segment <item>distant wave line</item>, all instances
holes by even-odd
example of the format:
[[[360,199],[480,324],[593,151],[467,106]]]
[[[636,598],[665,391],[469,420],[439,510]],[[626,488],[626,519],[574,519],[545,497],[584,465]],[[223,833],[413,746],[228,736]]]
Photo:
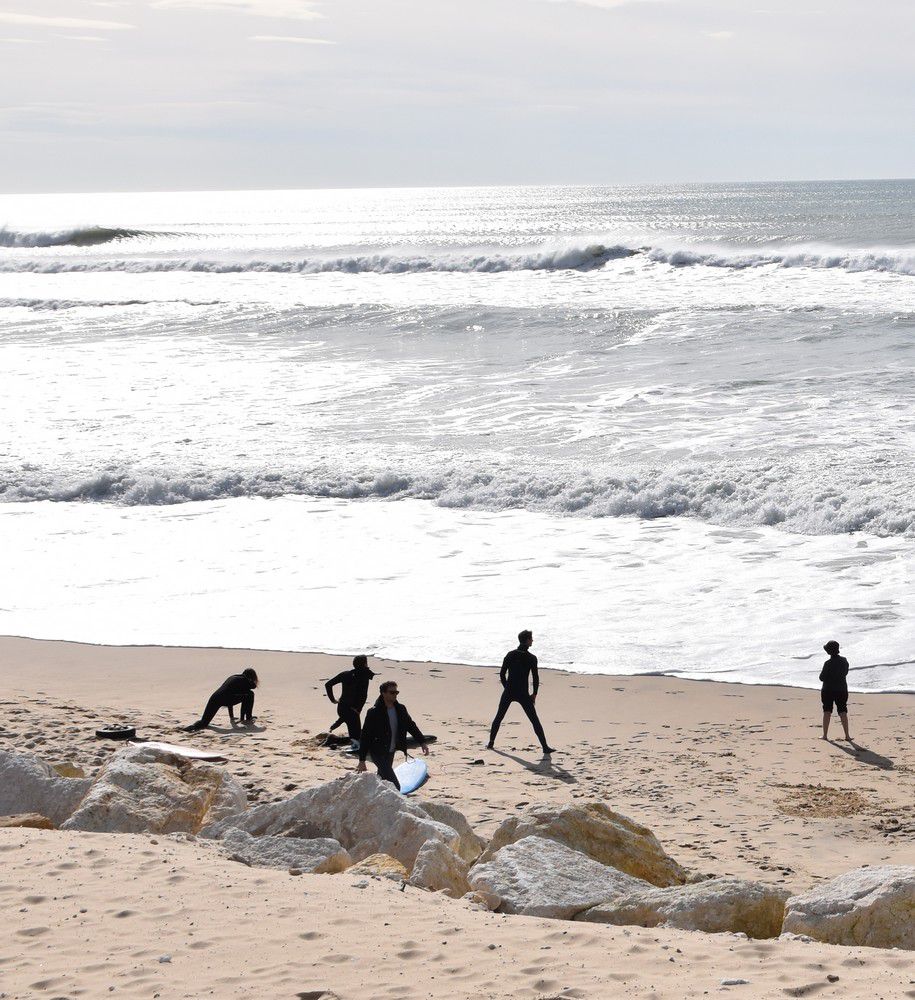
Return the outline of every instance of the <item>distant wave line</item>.
[[[0,271],[42,273],[79,272],[119,272],[142,273],[169,272],[238,273],[256,272],[310,275],[328,273],[362,274],[495,273],[518,271],[597,271],[616,261],[639,257],[656,264],[677,268],[702,267],[742,270],[770,267],[777,268],[837,269],[849,272],[879,272],[915,276],[915,254],[874,251],[786,251],[782,252],[706,251],[652,247],[631,247],[591,242],[552,249],[517,251],[501,250],[431,254],[405,254],[392,251],[324,257],[237,260],[194,258],[152,259],[139,256],[108,259],[23,259],[0,262]],[[0,246],[23,248],[62,246],[84,246],[127,239],[165,235],[136,230],[89,230],[75,231],[81,234],[14,234],[0,229]]]

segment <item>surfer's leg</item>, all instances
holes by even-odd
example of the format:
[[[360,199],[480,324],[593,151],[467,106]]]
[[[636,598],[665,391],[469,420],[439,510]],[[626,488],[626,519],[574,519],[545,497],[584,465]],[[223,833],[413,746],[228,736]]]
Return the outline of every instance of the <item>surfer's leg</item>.
[[[337,709],[339,718],[341,722],[345,723],[349,737],[353,742],[358,742],[361,735],[361,726],[359,713],[354,708],[344,705],[338,703]]]
[[[488,747],[492,748],[502,722],[512,701],[514,700],[511,694],[508,690],[503,690],[496,715],[491,726]]]
[[[521,705],[532,725],[535,733],[545,754],[552,750],[547,743],[543,728],[536,711],[535,704],[531,696],[519,699]]]
[[[190,726],[186,727],[186,731],[195,731],[203,729],[207,727],[215,716],[217,712],[223,705],[214,693],[209,699],[200,720]]]
[[[372,752],[371,757],[377,769],[378,775],[382,780],[392,783],[399,791],[400,787],[399,782],[393,768],[394,753],[376,753]]]

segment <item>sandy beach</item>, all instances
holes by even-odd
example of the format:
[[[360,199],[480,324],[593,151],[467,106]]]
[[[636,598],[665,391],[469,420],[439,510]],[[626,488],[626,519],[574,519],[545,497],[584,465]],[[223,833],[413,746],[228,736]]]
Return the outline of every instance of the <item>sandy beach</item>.
[[[915,996],[915,964],[908,953],[651,929],[586,925],[483,912],[462,901],[353,875],[293,875],[237,865],[183,836],[85,834],[0,829],[4,857],[3,902],[14,932],[0,958],[0,992],[12,997],[120,995],[142,997],[489,997],[698,996],[725,989],[747,996]],[[850,714],[855,746],[820,739],[820,707],[816,690],[543,672],[538,706],[548,737],[559,750],[549,762],[541,759],[528,723],[516,706],[505,721],[496,752],[483,749],[500,688],[494,668],[371,660],[377,679],[397,679],[403,701],[426,732],[438,736],[429,759],[431,778],[419,795],[456,805],[484,837],[525,803],[599,800],[652,829],[667,852],[692,872],[778,883],[798,892],[859,865],[915,864],[915,738],[911,695],[851,695]],[[274,801],[353,769],[353,758],[318,746],[314,737],[335,718],[322,683],[348,664],[344,658],[315,654],[239,650],[95,646],[7,637],[0,642],[5,707],[0,747],[93,771],[116,749],[94,738],[97,725],[129,721],[141,736],[218,750],[255,804]],[[179,734],[224,677],[251,664],[261,675],[254,730],[230,730],[223,715],[204,734]],[[741,986],[721,986],[728,977],[748,980]]]

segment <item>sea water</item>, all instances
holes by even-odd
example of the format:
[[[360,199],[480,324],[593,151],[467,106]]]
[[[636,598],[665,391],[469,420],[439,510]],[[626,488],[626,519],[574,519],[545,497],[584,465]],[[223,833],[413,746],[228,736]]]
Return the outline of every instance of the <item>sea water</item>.
[[[915,181],[853,183],[40,195],[0,197],[0,535],[6,571],[0,580],[0,632],[104,642],[177,643],[322,650],[477,663],[497,663],[521,627],[531,627],[543,664],[606,673],[670,672],[682,676],[815,685],[826,639],[838,638],[853,667],[854,688],[915,691],[912,601],[915,531]]]

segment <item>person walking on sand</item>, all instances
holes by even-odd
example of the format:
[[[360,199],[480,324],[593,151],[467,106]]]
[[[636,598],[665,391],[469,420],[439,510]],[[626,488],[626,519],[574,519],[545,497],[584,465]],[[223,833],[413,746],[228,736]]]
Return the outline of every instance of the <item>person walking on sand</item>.
[[[252,668],[247,668],[240,674],[230,676],[223,683],[209,698],[200,720],[184,728],[186,732],[200,731],[209,725],[219,709],[223,707],[227,709],[232,727],[236,725],[234,710],[236,704],[241,704],[240,717],[242,725],[249,725],[253,722],[254,690],[258,687],[259,681],[256,671]]]
[[[366,771],[366,759],[370,756],[381,779],[393,783],[399,791],[400,785],[393,768],[393,762],[396,752],[400,751],[407,755],[406,739],[408,733],[415,737],[424,755],[429,753],[426,739],[403,705],[398,702],[399,691],[396,681],[385,681],[380,686],[380,696],[366,714],[360,737],[358,772]]]
[[[555,750],[547,744],[546,738],[535,708],[535,703],[539,688],[538,660],[530,651],[534,636],[530,630],[524,630],[518,634],[519,646],[505,655],[500,672],[500,680],[503,687],[503,691],[496,715],[492,723],[487,749],[494,749],[495,740],[502,722],[512,702],[518,702],[530,720],[543,751],[544,757],[550,755]],[[530,677],[533,682],[533,692],[529,690]]]
[[[359,654],[353,658],[353,669],[341,672],[326,682],[325,689],[329,700],[337,706],[338,719],[330,728],[331,733],[338,725],[345,724],[354,748],[358,749],[361,730],[361,713],[367,699],[369,682],[376,674],[368,668],[367,656]],[[334,697],[333,689],[336,684],[341,684],[341,693],[338,699]]]
[[[827,738],[834,703],[844,730],[845,739],[851,743],[847,711],[848,690],[847,685],[847,677],[849,666],[847,659],[839,655],[839,642],[830,639],[823,647],[830,657],[824,664],[818,679],[822,682],[821,696],[823,711],[823,741]]]

